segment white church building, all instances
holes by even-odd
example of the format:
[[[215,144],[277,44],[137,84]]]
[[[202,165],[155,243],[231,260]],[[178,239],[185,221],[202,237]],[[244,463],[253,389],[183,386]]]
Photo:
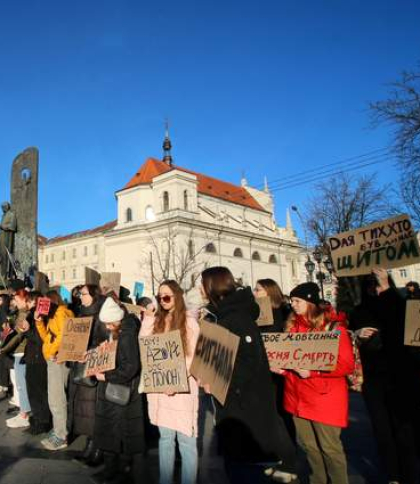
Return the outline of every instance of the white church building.
[[[148,158],[124,187],[116,192],[117,206],[117,219],[99,227],[76,233],[44,240],[39,248],[39,267],[49,278],[52,285],[62,284],[69,289],[84,282],[86,266],[101,272],[121,272],[121,285],[132,291],[136,281],[144,283],[146,296],[155,293],[160,280],[174,277],[188,293],[195,286],[200,272],[206,267],[214,265],[227,266],[244,284],[254,286],[259,278],[271,278],[277,281],[286,294],[297,284],[306,280],[304,247],[300,245],[288,214],[285,228],[276,223],[273,197],[267,186],[262,191],[250,187],[244,178],[239,186],[178,166],[172,162],[170,141],[167,134],[164,143],[164,160]]]

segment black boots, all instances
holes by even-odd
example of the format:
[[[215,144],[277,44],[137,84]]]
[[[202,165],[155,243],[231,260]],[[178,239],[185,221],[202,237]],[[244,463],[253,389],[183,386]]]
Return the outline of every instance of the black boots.
[[[98,466],[103,463],[103,452],[94,445],[93,439],[87,437],[86,445],[84,449],[80,455],[75,458],[89,466],[94,467]]]

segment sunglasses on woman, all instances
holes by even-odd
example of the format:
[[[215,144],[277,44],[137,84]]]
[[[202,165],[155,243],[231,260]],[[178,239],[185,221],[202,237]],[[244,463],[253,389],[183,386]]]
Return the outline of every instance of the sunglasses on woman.
[[[159,294],[156,298],[158,301],[159,302],[169,303],[172,299],[175,296],[171,295],[167,295],[159,296]]]

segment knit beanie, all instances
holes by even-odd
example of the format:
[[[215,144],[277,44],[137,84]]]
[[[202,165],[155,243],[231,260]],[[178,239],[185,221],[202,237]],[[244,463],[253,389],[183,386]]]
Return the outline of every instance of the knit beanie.
[[[317,305],[320,303],[319,288],[317,284],[313,282],[309,282],[300,284],[293,289],[290,293],[290,298],[296,297]]]
[[[99,318],[101,322],[105,324],[110,323],[114,323],[119,322],[123,319],[124,315],[124,311],[112,298],[108,297],[105,301],[99,313]]]

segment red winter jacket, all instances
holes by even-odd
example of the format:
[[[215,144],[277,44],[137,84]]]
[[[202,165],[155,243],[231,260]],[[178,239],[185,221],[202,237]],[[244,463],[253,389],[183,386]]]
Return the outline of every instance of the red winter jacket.
[[[284,401],[284,408],[294,416],[338,427],[346,427],[348,423],[348,386],[346,376],[354,370],[354,359],[351,341],[344,324],[340,323],[334,329],[341,331],[337,366],[334,371],[327,372],[311,371],[311,377],[304,379],[295,372],[289,369],[285,374]],[[304,317],[296,316],[295,324],[289,332],[306,332],[310,330]]]

